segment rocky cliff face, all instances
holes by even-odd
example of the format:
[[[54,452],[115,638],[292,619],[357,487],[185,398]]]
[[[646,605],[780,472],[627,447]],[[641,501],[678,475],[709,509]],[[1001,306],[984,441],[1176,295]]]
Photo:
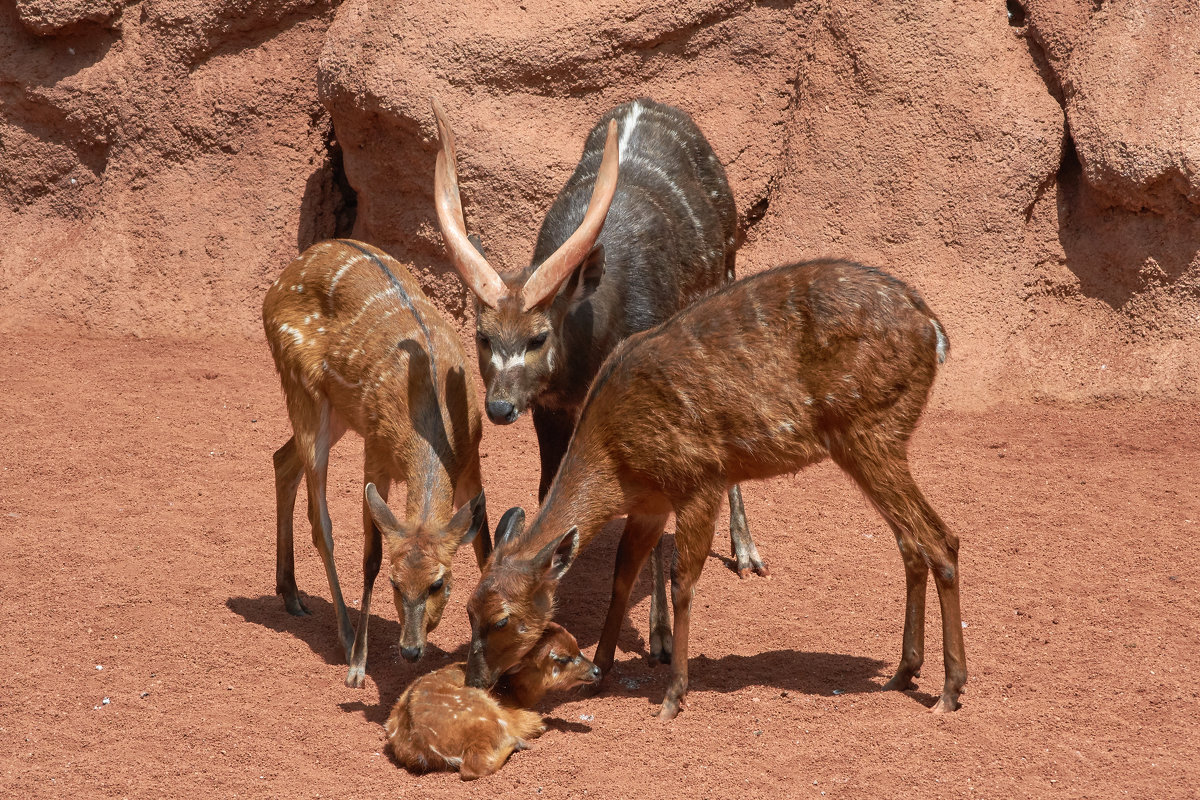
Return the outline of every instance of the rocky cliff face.
[[[1,329],[50,321],[134,335],[257,335],[261,291],[290,257],[316,238],[349,233],[385,247],[421,272],[432,295],[451,312],[463,313],[464,292],[445,262],[431,204],[435,139],[428,97],[440,95],[456,130],[468,227],[482,234],[490,259],[509,267],[528,259],[542,214],[576,162],[586,131],[606,108],[636,96],[650,96],[691,112],[726,165],[747,238],[739,259],[743,275],[788,260],[835,254],[885,267],[918,286],[946,322],[955,350],[938,392],[939,402],[965,406],[1005,401],[1189,395],[1200,389],[1200,8],[1124,1],[899,4],[696,0],[674,4],[569,0],[472,6],[428,2],[220,0],[24,0],[0,13],[0,213],[5,231]]]

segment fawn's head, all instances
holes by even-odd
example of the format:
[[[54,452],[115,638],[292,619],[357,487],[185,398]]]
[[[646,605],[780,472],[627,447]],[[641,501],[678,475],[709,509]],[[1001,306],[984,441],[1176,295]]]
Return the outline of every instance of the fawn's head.
[[[600,679],[600,670],[595,664],[582,655],[576,638],[562,626],[549,621],[541,637],[525,659],[537,665],[544,691],[565,690],[584,684],[592,684]]]
[[[521,662],[520,667],[507,677],[501,677],[499,685],[501,693],[507,693],[519,706],[529,708],[535,706],[547,692],[567,690],[583,684],[595,684],[601,677],[600,669],[591,661],[582,655],[575,637],[558,623],[548,622],[542,635]]]
[[[372,483],[368,483],[365,492],[368,511],[382,534],[388,559],[386,567],[402,629],[399,645],[402,656],[409,661],[417,661],[423,653],[427,636],[439,623],[451,590],[452,580],[451,567],[454,555],[460,546],[471,541],[483,526],[486,516],[483,491],[455,513],[447,524],[434,527],[423,521],[400,521],[392,513]]]
[[[458,189],[454,137],[437,98],[432,101],[441,143],[435,171],[435,203],[439,223],[451,260],[476,298],[476,337],[479,366],[487,391],[487,415],[495,424],[513,423],[565,364],[562,336],[563,322],[570,309],[594,293],[604,273],[604,249],[596,244],[615,191],[618,171],[617,122],[609,125],[604,153],[587,210],[577,230],[551,255],[539,265],[502,276],[486,261],[479,238],[467,235]]]
[[[542,637],[553,614],[554,596],[559,581],[573,562],[579,546],[578,531],[574,528],[548,544],[531,552],[519,539],[524,523],[524,512],[518,507],[505,513],[496,528],[496,546],[467,605],[472,632],[472,639],[468,655],[466,679],[467,685],[482,688],[491,687],[503,675],[519,668],[522,661]]]

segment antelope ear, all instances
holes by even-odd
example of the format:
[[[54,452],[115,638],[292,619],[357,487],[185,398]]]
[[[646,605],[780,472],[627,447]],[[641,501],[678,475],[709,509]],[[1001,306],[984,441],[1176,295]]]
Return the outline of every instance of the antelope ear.
[[[504,513],[497,524],[494,536],[494,547],[499,548],[503,542],[520,535],[523,531],[525,520],[525,511],[520,507],[512,507]]]
[[[376,525],[386,534],[393,534],[400,529],[400,524],[378,492],[374,483],[366,483],[365,492],[365,500],[370,514]]]
[[[556,581],[560,580],[570,568],[576,558],[579,547],[579,536],[577,527],[572,526],[563,536],[547,545],[534,558],[534,568],[545,570],[547,579]]]
[[[486,522],[486,506],[484,490],[481,490],[479,494],[460,508],[452,518],[447,527],[447,537],[457,542],[457,547],[470,543],[484,526]]]
[[[561,295],[568,299],[572,306],[577,304],[590,297],[599,285],[605,272],[605,252],[602,244],[596,244],[581,263],[572,273],[561,291]]]

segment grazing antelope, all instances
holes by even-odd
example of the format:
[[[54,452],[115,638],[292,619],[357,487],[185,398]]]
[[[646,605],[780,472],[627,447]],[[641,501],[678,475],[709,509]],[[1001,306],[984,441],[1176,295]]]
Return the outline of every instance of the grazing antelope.
[[[514,751],[529,747],[526,740],[539,737],[546,729],[539,714],[530,710],[548,692],[597,682],[600,670],[580,653],[576,639],[562,627],[551,621],[520,664],[493,693],[465,686],[465,663],[456,663],[420,677],[407,688],[393,708],[385,727],[389,747],[403,766],[417,772],[458,768],[463,781],[491,774],[500,768]]]
[[[458,334],[423,294],[416,280],[402,265],[377,248],[350,239],[316,243],[290,264],[267,292],[263,306],[264,327],[285,395],[293,437],[274,454],[277,507],[277,589],[291,614],[309,613],[300,600],[294,575],[293,512],[300,479],[305,477],[313,539],[324,565],[338,619],[340,638],[349,665],[346,686],[360,687],[364,681],[371,592],[383,555],[381,540],[387,543],[390,582],[402,627],[400,651],[409,662],[421,657],[428,632],[438,625],[451,587],[451,563],[458,546],[472,540],[481,567],[490,551],[478,448],[482,433],[481,419]],[[349,427],[364,438],[364,587],[357,635],[351,626],[333,561],[333,540],[325,493],[329,451]],[[385,503],[392,480],[406,482],[405,520],[397,520]]]
[[[957,556],[959,543],[915,485],[907,463],[907,446],[949,345],[939,322],[916,292],[886,273],[841,261],[819,261],[780,267],[730,285],[651,330],[633,336],[616,349],[597,375],[559,473],[530,529],[521,535],[522,514],[507,513],[496,531],[498,546],[467,606],[473,632],[466,679],[471,686],[489,685],[521,658],[548,619],[557,584],[578,553],[609,520],[623,513],[676,514],[673,584],[675,659],[660,717],[674,718],[686,695],[689,626],[694,587],[710,549],[720,498],[731,483],[789,473],[829,457],[853,478],[895,533],[908,579],[901,664],[885,689],[909,689],[923,662],[926,580],[931,567],[941,603],[946,677],[935,711],[953,711],[967,676],[959,606]],[[634,579],[655,542],[655,534],[621,539],[612,598],[594,660],[607,673]]]
[[[541,458],[539,502],[544,498],[565,452],[589,386],[607,355],[627,336],[655,325],[710,290],[735,278],[736,211],[722,165],[693,121],[680,110],[642,98],[618,107],[604,115],[588,136],[578,165],[545,217],[535,247],[532,266],[499,275],[486,260],[477,239],[468,239],[457,185],[455,139],[438,100],[433,101],[441,143],[434,176],[437,215],[451,260],[476,298],[476,338],[479,366],[486,388],[486,414],[496,424],[512,424],[525,409],[531,407]],[[731,547],[739,575],[769,574],[748,532],[740,490],[736,484],[729,487]],[[671,650],[661,549],[654,550],[650,657],[669,663]],[[658,538],[667,520],[667,515],[633,513],[626,522],[626,536]]]

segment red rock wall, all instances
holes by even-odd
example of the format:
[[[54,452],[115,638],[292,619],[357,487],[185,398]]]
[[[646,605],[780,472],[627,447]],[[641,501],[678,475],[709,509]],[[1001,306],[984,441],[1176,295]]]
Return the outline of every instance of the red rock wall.
[[[468,228],[479,231],[494,263],[515,267],[528,258],[542,214],[576,161],[586,131],[605,108],[643,94],[692,112],[726,165],[748,236],[739,261],[743,275],[787,260],[835,254],[882,266],[916,284],[943,318],[955,348],[936,395],[940,403],[969,406],[1005,401],[1194,395],[1200,383],[1200,54],[1197,3],[1075,2],[778,3],[702,0],[673,4],[570,0],[490,5],[347,0],[334,8],[321,1],[24,0],[0,15],[6,46],[0,52],[0,215],[5,228],[0,329],[55,320],[103,332],[205,336],[233,332],[257,337],[260,292],[291,255],[316,238],[350,231],[415,265],[445,308],[462,312],[462,287],[446,268],[431,206],[434,131],[428,97],[439,94],[457,132]]]

